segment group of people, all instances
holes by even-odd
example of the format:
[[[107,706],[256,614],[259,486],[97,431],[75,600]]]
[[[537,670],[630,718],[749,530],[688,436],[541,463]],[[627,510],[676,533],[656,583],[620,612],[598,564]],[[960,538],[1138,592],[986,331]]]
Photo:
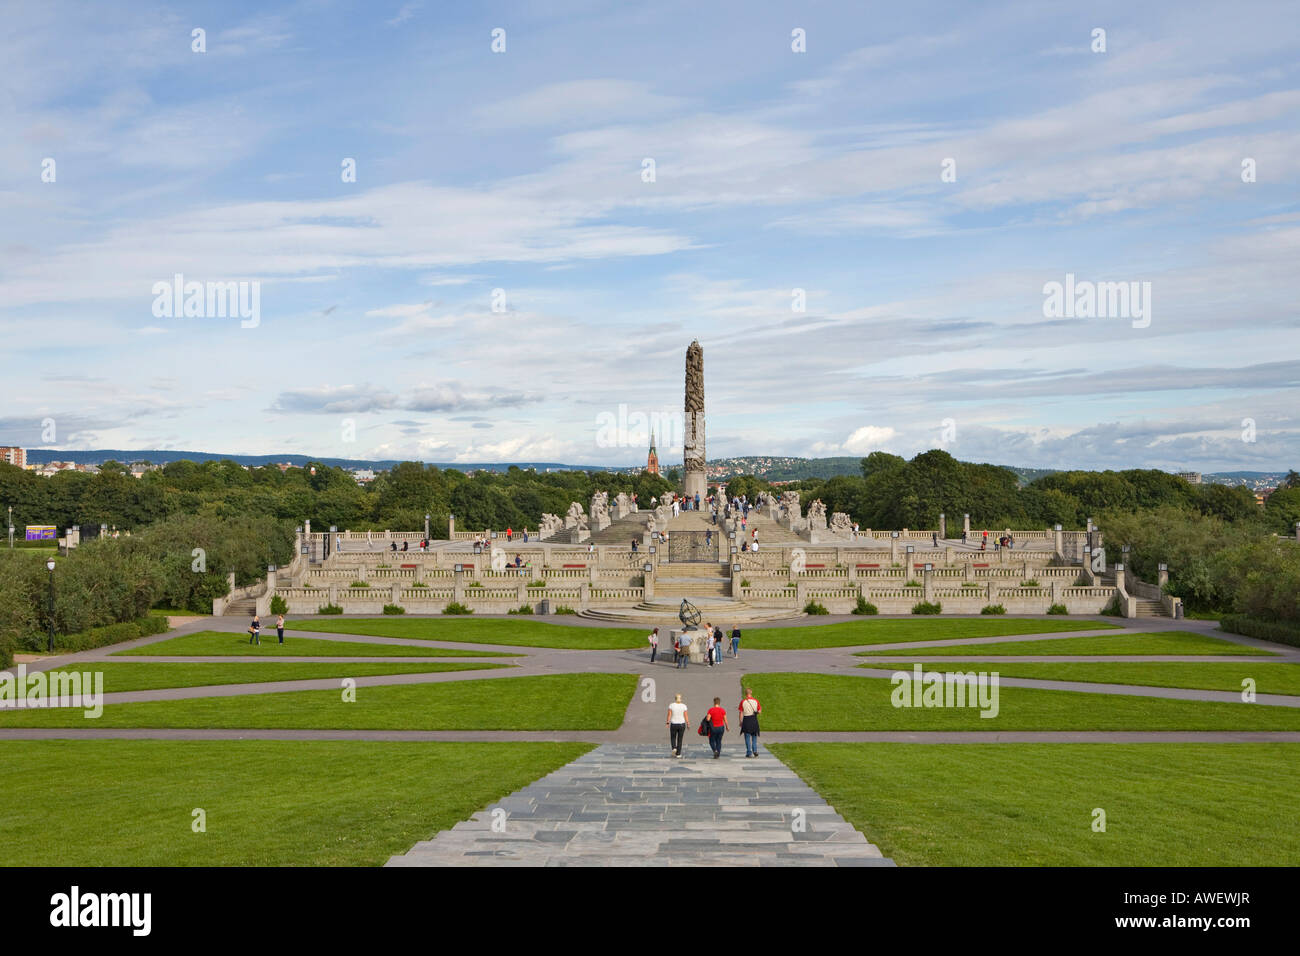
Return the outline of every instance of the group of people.
[[[408,541],[403,540],[399,550],[396,540],[390,543],[390,550],[394,552],[406,552],[410,550]],[[419,543],[418,550],[425,553],[428,549],[428,539],[422,539]],[[341,550],[341,540],[340,538],[339,550]]]
[[[511,527],[507,527],[505,534],[507,542],[512,542],[515,533]],[[529,533],[526,525],[520,532],[524,543],[528,543],[529,539]]]
[[[994,542],[994,550],[996,551],[1002,548],[1010,549],[1014,549],[1014,538],[1008,529],[1005,533],[997,537]],[[988,548],[989,538],[989,532],[985,530],[981,533],[980,550],[985,552]],[[964,531],[961,539],[963,543],[968,543],[968,533]]]
[[[260,634],[262,627],[259,615],[255,614],[247,630],[250,636],[249,641],[250,646],[256,644],[260,647]],[[284,644],[284,617],[282,614],[277,616],[275,627],[276,627],[279,644]]]
[[[704,629],[706,634],[705,643],[705,658],[709,666],[721,665],[724,648],[729,642],[721,627],[706,623]],[[689,662],[693,641],[694,632],[683,631],[672,642],[674,668],[685,668]],[[660,641],[660,629],[656,626],[647,638],[650,649],[650,662],[654,663],[657,657]],[[733,626],[729,640],[731,657],[738,658],[742,632],[738,626]]]
[[[762,708],[750,688],[746,688],[737,709],[740,722],[740,729],[746,748],[746,758],[759,757],[757,739],[760,733],[759,718]],[[686,731],[690,723],[689,711],[682,694],[678,693],[668,708],[666,723],[670,736],[670,754],[675,758],[683,757]],[[726,709],[721,706],[721,698],[713,697],[713,706],[709,708],[701,722],[698,732],[702,737],[707,735],[714,760],[721,757],[723,735],[730,728]]]

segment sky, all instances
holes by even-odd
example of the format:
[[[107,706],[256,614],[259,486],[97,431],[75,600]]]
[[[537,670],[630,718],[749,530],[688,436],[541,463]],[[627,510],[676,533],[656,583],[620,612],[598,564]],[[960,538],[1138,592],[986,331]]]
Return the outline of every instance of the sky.
[[[123,448],[464,462],[551,461],[609,466],[644,463],[649,422],[659,428],[661,462],[681,462],[684,350],[696,338],[704,348],[707,456],[913,454],[940,446],[960,459],[1043,468],[1284,469],[1300,464],[1300,40],[1294,3],[1117,3],[549,2],[64,3],[7,4],[0,53],[0,443],[66,449]],[[218,283],[243,283],[246,312],[225,315],[205,296]],[[1054,311],[1051,284],[1104,294]],[[175,275],[198,314],[172,314]]]

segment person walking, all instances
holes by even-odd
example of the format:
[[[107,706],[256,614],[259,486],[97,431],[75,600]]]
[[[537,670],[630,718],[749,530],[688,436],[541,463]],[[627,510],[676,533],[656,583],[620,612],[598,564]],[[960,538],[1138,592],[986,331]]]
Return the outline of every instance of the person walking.
[[[261,626],[260,617],[255,614],[249,627],[250,639],[249,641],[250,645],[256,643],[260,647],[260,634]]]
[[[654,664],[656,656],[659,642],[658,633],[659,635],[659,628],[655,627],[648,637],[648,641],[651,649],[650,663]]]
[[[747,757],[758,757],[758,750],[757,739],[759,735],[759,723],[758,716],[761,712],[761,705],[753,696],[752,689],[746,687],[745,694],[738,708],[740,715],[740,728],[745,744]]]
[[[715,642],[713,630],[706,623],[706,628],[708,632],[706,643],[707,662],[710,667],[714,666],[714,648]]]
[[[687,706],[682,699],[682,695],[677,693],[674,702],[669,705],[666,722],[670,732],[670,752],[674,757],[679,758],[683,756],[683,747],[686,729],[689,723],[689,715]]]
[[[725,642],[725,637],[722,629],[719,625],[714,628],[714,646],[717,663],[722,663],[723,649]]]
[[[683,636],[679,637],[677,645],[678,649],[678,665],[685,670],[689,662],[690,641]]]
[[[713,701],[714,706],[707,711],[707,718],[709,722],[709,742],[714,754],[714,759],[718,759],[721,754],[721,747],[723,734],[728,729],[727,712],[721,705],[721,698],[715,697]]]
[[[277,615],[276,626],[278,643],[282,645],[284,644],[284,618],[283,614]]]
[[[731,633],[731,648],[733,658],[738,658],[739,654],[739,649],[741,638],[741,631],[737,625],[733,625],[733,629]]]

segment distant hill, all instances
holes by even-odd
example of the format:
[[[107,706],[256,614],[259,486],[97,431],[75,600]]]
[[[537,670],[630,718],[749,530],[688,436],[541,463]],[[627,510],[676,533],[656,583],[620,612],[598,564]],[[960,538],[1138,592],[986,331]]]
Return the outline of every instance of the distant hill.
[[[117,449],[83,450],[28,449],[26,455],[27,461],[39,464],[54,461],[73,461],[83,464],[99,464],[111,460],[122,463],[143,462],[162,464],[184,460],[196,462],[230,460],[242,465],[256,466],[285,463],[302,466],[315,462],[334,467],[357,469],[387,470],[407,459],[375,460],[307,456],[298,454],[254,455],[225,454],[177,450],[131,450]],[[439,468],[451,468],[463,471],[474,470],[506,471],[513,466],[543,470],[614,470],[590,465],[575,465],[553,462],[455,463],[429,462]]]

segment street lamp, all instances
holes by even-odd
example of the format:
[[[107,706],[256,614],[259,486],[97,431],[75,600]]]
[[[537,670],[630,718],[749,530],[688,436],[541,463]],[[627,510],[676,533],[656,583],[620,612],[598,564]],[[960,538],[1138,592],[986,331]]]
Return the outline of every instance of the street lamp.
[[[431,514],[426,513],[424,517],[425,525],[424,532],[424,537],[426,541],[430,539],[430,528]]]
[[[55,636],[54,631],[55,600],[54,593],[54,579],[55,561],[52,557],[47,559],[46,566],[49,572],[49,591],[48,620],[49,626],[47,644],[47,652],[53,653]]]

